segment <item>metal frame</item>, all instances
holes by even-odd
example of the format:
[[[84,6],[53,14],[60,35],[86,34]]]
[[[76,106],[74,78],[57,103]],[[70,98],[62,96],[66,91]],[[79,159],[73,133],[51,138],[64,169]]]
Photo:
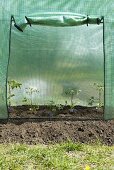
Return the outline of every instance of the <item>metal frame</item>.
[[[9,33],[9,53],[7,67],[6,76],[6,103],[8,116],[7,120],[9,120],[9,116],[8,105],[8,101],[7,100],[8,96],[7,95],[8,95],[7,90],[8,76],[9,66],[10,59],[11,49],[11,36],[12,24],[13,20],[15,22],[14,18],[11,14],[10,22]]]
[[[103,119],[101,118],[92,118],[94,119],[88,118],[74,118],[68,117],[64,118],[50,117],[46,117],[30,118],[24,117],[26,118],[12,118],[11,119],[10,114],[8,110],[7,92],[8,75],[9,67],[11,52],[11,44],[12,30],[11,32],[12,28],[12,22],[14,22],[14,25],[19,31],[21,31],[20,28],[18,29],[18,26],[17,26],[13,15],[11,15],[10,21],[9,36],[9,54],[7,67],[6,76],[6,102],[8,117],[6,120],[7,121],[12,121],[10,122],[18,120],[20,121],[21,120],[23,121],[24,120],[28,121],[32,120],[43,121],[49,120],[50,121],[55,121],[55,120],[57,121],[62,120],[62,121],[66,120],[79,121],[94,120],[97,121],[101,120],[105,120],[105,29],[104,20],[104,16],[102,16],[101,20],[99,22],[103,24],[103,47],[104,63],[104,108]],[[27,21],[28,22],[26,15],[25,18]],[[87,16],[87,22],[88,20],[88,14]],[[88,22],[87,25],[88,27]],[[31,26],[30,23],[29,25]]]
[[[103,48],[104,62],[104,115],[103,113],[104,117],[104,121],[105,119],[105,112],[106,102],[105,98],[106,90],[105,77],[106,76],[105,71],[105,61],[106,63],[105,56],[106,58],[105,51],[105,27],[104,16],[102,17],[103,23],[102,21],[103,25]]]

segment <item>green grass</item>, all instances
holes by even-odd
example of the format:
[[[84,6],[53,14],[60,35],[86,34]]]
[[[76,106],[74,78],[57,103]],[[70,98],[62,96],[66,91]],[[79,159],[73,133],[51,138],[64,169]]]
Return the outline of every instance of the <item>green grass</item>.
[[[84,144],[76,143],[78,144],[72,143],[70,140],[70,142],[52,145],[44,145],[38,144],[40,145],[35,145],[15,144],[1,144],[0,147],[0,170],[84,170],[87,165],[90,167],[90,170],[113,170],[114,168],[114,146],[109,147],[109,146],[102,145],[99,143],[88,145],[90,144]]]

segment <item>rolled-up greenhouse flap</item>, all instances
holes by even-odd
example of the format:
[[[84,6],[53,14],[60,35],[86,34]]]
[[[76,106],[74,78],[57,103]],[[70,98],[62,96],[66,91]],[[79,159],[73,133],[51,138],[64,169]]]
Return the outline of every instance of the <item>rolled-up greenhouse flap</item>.
[[[53,15],[49,16],[49,15],[42,16],[40,15],[36,17],[35,15],[35,17],[31,17],[25,16],[24,20],[22,21],[17,22],[17,25],[23,30],[25,29],[27,25],[39,25],[48,26],[59,27],[74,26],[78,26],[86,24],[88,27],[88,24],[98,24],[98,25],[103,22],[102,21],[103,17],[91,17],[87,15],[88,16],[84,15],[72,15],[64,14],[66,15],[61,14],[63,15]]]

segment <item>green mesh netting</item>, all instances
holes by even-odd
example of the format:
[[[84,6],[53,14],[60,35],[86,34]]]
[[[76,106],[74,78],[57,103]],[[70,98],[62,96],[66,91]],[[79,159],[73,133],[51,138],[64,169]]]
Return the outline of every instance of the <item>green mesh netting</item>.
[[[101,83],[104,85],[104,66],[105,64],[105,96],[102,96],[102,102],[105,97],[105,119],[110,119],[114,117],[113,90],[113,44],[114,43],[113,36],[113,14],[111,12],[113,8],[112,1],[105,2],[97,1],[94,4],[94,1],[88,2],[84,1],[71,1],[69,2],[65,0],[56,2],[52,1],[42,1],[38,2],[33,0],[29,1],[19,1],[15,2],[12,0],[7,0],[1,3],[0,21],[1,29],[0,33],[2,38],[2,42],[0,46],[1,67],[0,68],[0,86],[1,90],[0,94],[0,118],[8,118],[6,102],[6,79],[8,56],[9,30],[11,13],[13,14],[17,23],[22,28],[19,21],[23,20],[24,16],[36,16],[40,12],[44,13],[47,12],[51,12],[53,17],[53,12],[72,12],[86,15],[99,17],[104,15],[105,21],[105,62],[104,64],[103,46],[103,24],[97,25],[96,23],[92,25],[89,22],[89,26],[81,24],[78,27],[69,25],[69,27],[59,27],[41,26],[45,21],[38,21],[38,25],[32,25],[32,27],[27,26],[21,33],[13,26],[12,28],[10,61],[9,64],[8,80],[13,79],[22,83],[22,88],[16,91],[15,90],[15,95],[12,99],[12,105],[21,105],[25,94],[25,88],[29,86],[39,89],[39,93],[37,96],[33,96],[34,103],[41,104],[48,103],[51,99],[56,103],[64,103],[69,98],[64,95],[66,89],[80,89],[81,91],[76,102],[82,105],[87,105],[87,101],[89,97],[93,96],[97,97],[97,93],[93,86],[94,82]],[[74,20],[69,19],[74,26]],[[28,17],[29,21],[32,18]],[[82,19],[85,22],[84,16]]]

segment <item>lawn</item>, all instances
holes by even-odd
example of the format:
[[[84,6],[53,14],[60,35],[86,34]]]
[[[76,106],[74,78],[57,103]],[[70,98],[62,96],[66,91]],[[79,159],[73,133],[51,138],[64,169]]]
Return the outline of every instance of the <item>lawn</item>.
[[[72,143],[71,141],[67,141],[69,142],[59,144],[51,145],[46,145],[40,144],[36,145],[16,144],[1,144],[0,147],[0,170],[113,170],[114,168],[114,146],[109,146],[103,145],[98,142],[95,144],[88,144]]]

